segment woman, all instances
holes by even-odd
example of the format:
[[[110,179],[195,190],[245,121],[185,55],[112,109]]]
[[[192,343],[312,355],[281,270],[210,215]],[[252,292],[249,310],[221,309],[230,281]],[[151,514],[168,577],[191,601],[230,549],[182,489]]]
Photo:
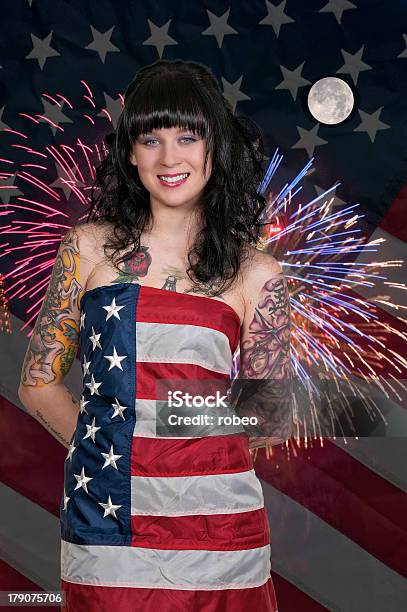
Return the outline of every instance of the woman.
[[[65,463],[65,485],[61,508],[61,587],[67,600],[63,609],[75,612],[177,610],[209,612],[239,610],[277,611],[276,599],[270,572],[270,535],[261,487],[254,471],[249,447],[270,446],[290,437],[288,404],[281,391],[290,376],[289,359],[290,324],[287,287],[280,265],[269,255],[254,248],[260,233],[259,218],[267,202],[256,190],[262,175],[263,140],[255,125],[234,116],[213,75],[204,66],[192,62],[160,61],[141,69],[126,91],[124,108],[104,160],[97,169],[88,222],[73,226],[61,243],[49,287],[25,357],[19,393],[25,405],[69,450]],[[228,389],[234,351],[240,346],[240,379],[271,382],[249,398],[236,413],[246,416],[246,428],[208,420],[194,428],[184,417],[200,411],[169,410],[168,389],[192,390],[203,395],[209,390]],[[79,345],[84,384],[79,404],[70,395],[63,383]],[[201,410],[201,416],[216,419],[221,403],[212,412]]]

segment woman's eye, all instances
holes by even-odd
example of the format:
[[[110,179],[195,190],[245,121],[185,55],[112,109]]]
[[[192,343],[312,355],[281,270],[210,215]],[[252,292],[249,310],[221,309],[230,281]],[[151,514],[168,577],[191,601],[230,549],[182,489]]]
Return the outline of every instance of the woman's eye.
[[[185,140],[189,141],[196,142],[196,139],[191,137],[183,137],[179,140]],[[158,142],[158,140],[156,139],[149,139],[145,141],[144,144],[148,145],[152,142]]]

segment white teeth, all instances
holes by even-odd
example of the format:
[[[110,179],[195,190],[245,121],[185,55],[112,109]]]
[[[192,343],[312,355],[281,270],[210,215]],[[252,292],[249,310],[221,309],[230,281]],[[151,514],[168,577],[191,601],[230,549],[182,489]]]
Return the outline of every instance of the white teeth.
[[[178,181],[187,177],[188,175],[188,173],[184,174],[178,175],[174,177],[169,177],[159,176],[160,179],[170,183],[174,182],[178,182]]]

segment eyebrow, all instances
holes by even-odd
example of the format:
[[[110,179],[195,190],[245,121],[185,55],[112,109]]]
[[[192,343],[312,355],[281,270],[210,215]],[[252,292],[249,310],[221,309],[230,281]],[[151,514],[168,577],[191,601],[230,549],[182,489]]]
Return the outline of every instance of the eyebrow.
[[[186,128],[184,129],[178,128],[178,133],[190,132],[193,133],[193,130],[191,129]],[[153,135],[151,134],[158,135],[157,130],[154,130],[144,133],[144,135]]]

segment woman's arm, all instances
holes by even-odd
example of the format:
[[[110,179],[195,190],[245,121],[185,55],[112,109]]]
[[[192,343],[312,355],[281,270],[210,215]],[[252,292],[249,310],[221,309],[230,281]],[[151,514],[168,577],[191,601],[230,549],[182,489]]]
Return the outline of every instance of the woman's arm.
[[[45,297],[29,341],[22,368],[18,396],[29,413],[35,418],[60,442],[68,448],[76,426],[79,409],[79,404],[71,394],[63,382],[71,367],[76,356],[79,341],[80,319],[79,307],[84,288],[80,273],[80,238],[83,234],[83,229],[76,226],[68,231],[60,244]]]
[[[240,368],[238,376],[239,395],[234,408],[239,416],[256,416],[258,425],[246,427],[250,440],[250,448],[268,447],[283,442],[293,436],[293,412],[291,386],[292,380],[290,361],[290,347],[291,329],[289,295],[286,281],[280,265],[272,256],[263,253],[260,261],[252,268],[251,277],[247,281],[246,311],[241,331],[240,352]]]

